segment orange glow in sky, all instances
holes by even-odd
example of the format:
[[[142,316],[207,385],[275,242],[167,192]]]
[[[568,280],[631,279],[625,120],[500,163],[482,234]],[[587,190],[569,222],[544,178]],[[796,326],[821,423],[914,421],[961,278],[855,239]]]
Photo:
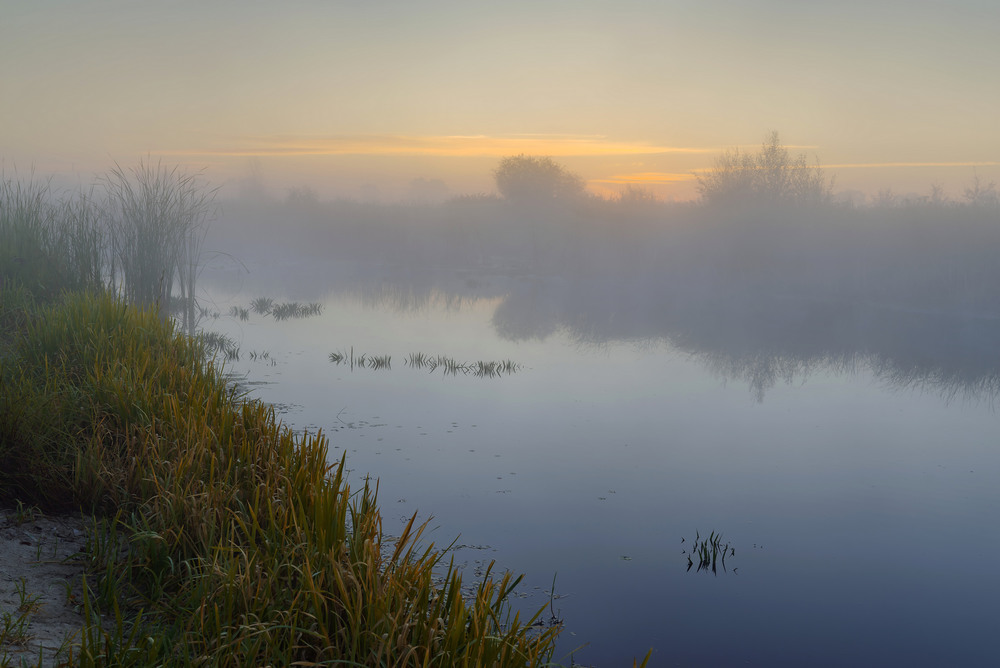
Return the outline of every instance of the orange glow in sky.
[[[492,191],[492,169],[503,155],[550,155],[603,193],[632,184],[678,200],[696,196],[693,175],[712,166],[715,156],[732,146],[751,151],[774,129],[791,152],[823,166],[841,190],[921,192],[938,185],[956,195],[974,177],[1000,182],[1000,86],[991,85],[1000,53],[1000,3],[988,0],[809,3],[644,0],[478,3],[428,2],[343,3],[315,0],[286,3],[178,0],[167,3],[36,1],[5,5],[0,37],[0,168],[19,167],[86,183],[116,161],[124,165],[147,155],[206,170],[210,180],[230,184],[258,171],[275,191],[306,184],[322,195],[346,196],[374,185],[388,197],[400,196],[415,179],[444,180],[452,194]]]
[[[418,155],[442,157],[463,157],[482,156],[499,157],[522,154],[558,157],[583,156],[621,156],[667,154],[715,154],[717,149],[664,146],[616,141],[598,136],[545,136],[537,135],[515,136],[426,136],[372,135],[367,136],[319,137],[263,137],[238,140],[226,147],[162,152],[166,155],[207,156],[253,156],[260,157],[283,156],[360,155],[390,156],[395,155]]]

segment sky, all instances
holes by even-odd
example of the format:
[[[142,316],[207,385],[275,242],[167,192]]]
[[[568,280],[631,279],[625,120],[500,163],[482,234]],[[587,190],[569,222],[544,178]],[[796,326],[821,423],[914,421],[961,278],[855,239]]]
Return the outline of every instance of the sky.
[[[6,173],[53,175],[56,181],[85,184],[117,162],[125,167],[147,158],[200,171],[225,189],[256,182],[278,197],[292,187],[309,187],[323,197],[407,198],[417,181],[443,181],[452,195],[494,192],[492,171],[504,155],[549,156],[584,178],[590,191],[611,196],[632,183],[668,200],[695,198],[695,176],[729,148],[755,149],[772,130],[791,151],[823,166],[838,190],[928,194],[935,185],[957,200],[975,177],[1000,182],[999,4],[995,0],[681,1],[376,1],[0,0],[0,165]]]

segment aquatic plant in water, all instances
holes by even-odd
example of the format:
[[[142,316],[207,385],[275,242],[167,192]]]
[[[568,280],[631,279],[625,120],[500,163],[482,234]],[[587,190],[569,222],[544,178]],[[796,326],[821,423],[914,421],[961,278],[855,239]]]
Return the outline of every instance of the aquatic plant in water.
[[[728,543],[721,543],[722,535],[711,532],[708,538],[702,539],[696,530],[696,538],[690,552],[686,548],[681,552],[687,556],[687,568],[688,572],[697,564],[696,572],[711,570],[712,573],[717,574],[717,569],[719,565],[726,573],[725,556],[735,556],[735,549]],[[680,542],[686,543],[683,537]]]
[[[239,347],[236,341],[225,335],[217,332],[207,331],[202,331],[196,336],[208,352],[222,353],[227,359],[235,360],[239,360]]]
[[[271,316],[280,321],[291,318],[302,318],[320,315],[322,311],[322,305],[318,303],[314,302],[307,304],[301,304],[298,302],[287,302],[287,303],[272,304],[270,311]]]
[[[509,359],[490,361],[463,362],[443,355],[431,356],[422,352],[415,352],[408,355],[403,362],[408,366],[417,369],[427,369],[432,373],[440,367],[445,375],[471,375],[482,378],[493,378],[512,374],[520,370],[523,366]],[[349,353],[337,351],[329,353],[328,359],[333,364],[349,364],[352,368],[391,369],[391,355],[381,355],[377,356],[365,354],[355,357],[352,346]]]
[[[270,313],[273,303],[273,299],[266,297],[258,297],[251,301],[250,308],[256,313],[260,315],[265,315]]]

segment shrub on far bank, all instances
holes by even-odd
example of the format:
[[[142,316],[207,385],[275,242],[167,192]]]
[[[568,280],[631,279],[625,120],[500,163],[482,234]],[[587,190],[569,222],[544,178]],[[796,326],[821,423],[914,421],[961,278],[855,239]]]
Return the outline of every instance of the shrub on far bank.
[[[827,204],[831,201],[832,186],[818,166],[810,166],[804,154],[792,157],[781,143],[777,132],[771,132],[765,139],[757,153],[750,153],[736,149],[728,150],[716,159],[713,168],[697,175],[697,188],[703,200],[708,203],[734,206],[757,205],[783,205],[814,206]]]

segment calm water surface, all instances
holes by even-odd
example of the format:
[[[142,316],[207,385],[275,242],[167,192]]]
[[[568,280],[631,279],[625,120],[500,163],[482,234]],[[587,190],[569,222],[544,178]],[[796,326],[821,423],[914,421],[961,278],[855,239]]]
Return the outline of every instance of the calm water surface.
[[[494,317],[503,300],[432,297],[411,304],[330,293],[319,317],[279,322],[253,313],[247,322],[224,316],[207,326],[239,340],[243,358],[228,368],[246,373],[255,395],[280,407],[283,421],[295,429],[324,430],[331,438],[331,460],[345,452],[355,485],[367,474],[379,478],[381,507],[390,533],[414,512],[431,523],[429,537],[442,547],[457,539],[456,559],[471,580],[494,559],[500,568],[527,574],[513,604],[531,613],[547,603],[555,576],[553,609],[564,622],[559,659],[603,666],[623,666],[653,647],[652,665],[752,665],[767,666],[996,665],[999,583],[994,556],[999,553],[1000,424],[989,397],[946,397],[945,391],[900,389],[866,363],[797,365],[764,388],[689,349],[680,350],[666,337],[586,341],[557,324],[517,340]],[[467,361],[510,359],[523,366],[517,373],[494,379],[410,368],[403,360],[415,351]],[[714,530],[735,550],[717,573],[689,571],[685,548]],[[331,351],[391,356],[391,370],[374,370],[329,362]],[[220,292],[215,298],[221,312],[258,295]],[[269,360],[249,360],[249,351],[269,352]]]

